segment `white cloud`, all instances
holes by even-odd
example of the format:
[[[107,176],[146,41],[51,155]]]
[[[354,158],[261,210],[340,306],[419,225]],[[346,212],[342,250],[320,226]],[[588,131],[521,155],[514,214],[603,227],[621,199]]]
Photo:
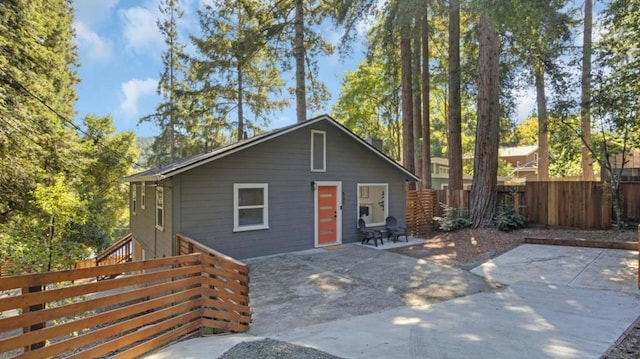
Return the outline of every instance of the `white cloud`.
[[[149,54],[154,57],[160,54],[164,47],[163,38],[157,27],[157,20],[159,17],[159,13],[157,1],[146,2],[144,7],[134,7],[119,11],[124,22],[123,35],[127,47],[139,54]]]
[[[111,59],[112,53],[112,45],[110,41],[101,37],[96,33],[92,31],[81,21],[76,21],[74,25],[76,33],[76,40],[81,52],[86,55],[87,60],[91,62],[107,62]]]
[[[111,15],[111,11],[117,4],[119,0],[75,0],[73,4],[75,11],[75,16],[76,20],[91,26],[104,21]]]
[[[136,79],[134,78],[122,84],[121,89],[125,99],[120,103],[120,108],[127,116],[136,117],[138,114],[138,102],[141,97],[145,96],[154,95],[156,92],[157,84],[157,80],[150,78],[144,80]]]
[[[529,87],[529,88],[516,92],[516,101],[517,105],[516,110],[516,122],[520,123],[526,119],[535,112],[536,108],[536,93],[534,88]]]

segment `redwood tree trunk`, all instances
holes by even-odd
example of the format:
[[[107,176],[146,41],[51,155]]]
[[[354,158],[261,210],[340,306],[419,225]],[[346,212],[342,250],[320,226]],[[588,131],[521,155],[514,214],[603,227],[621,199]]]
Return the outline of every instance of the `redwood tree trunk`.
[[[581,131],[584,142],[590,144],[591,140],[591,118],[590,114],[591,84],[591,63],[592,41],[592,0],[585,0],[584,32],[583,35],[583,60],[581,92]],[[583,143],[581,152],[582,156],[582,169],[583,179],[589,181],[594,180],[593,163],[592,157],[587,146]]]
[[[243,80],[242,71],[239,65],[237,68],[238,73],[237,78],[238,105],[237,112],[238,122],[237,129],[238,133],[237,134],[237,140],[239,141],[244,138],[244,134],[243,101]]]
[[[402,104],[403,142],[403,164],[410,172],[415,173],[414,160],[413,116],[412,85],[411,60],[410,30],[408,24],[404,24],[401,33],[400,47],[401,61]],[[412,188],[411,183],[409,188]]]
[[[547,113],[545,89],[544,78],[544,70],[541,63],[538,63],[535,67],[535,81],[537,105],[538,117],[538,143],[539,147],[538,154],[538,179],[542,181],[548,181],[549,177],[549,155],[547,125]]]
[[[296,114],[298,123],[306,121],[306,98],[305,63],[304,32],[304,7],[303,0],[295,0],[295,30],[294,49],[296,68]]]
[[[432,189],[431,151],[430,134],[430,81],[429,58],[429,54],[428,33],[429,29],[428,14],[428,9],[425,8],[422,24],[421,32],[422,54],[422,141],[422,189]]]
[[[475,227],[486,227],[492,224],[497,202],[497,181],[499,128],[499,88],[500,84],[499,77],[499,41],[498,34],[486,14],[482,14],[480,18],[479,43],[479,69],[478,92],[478,121],[477,121],[473,179],[470,197],[470,219]]]
[[[420,154],[421,148],[415,141],[422,137],[421,93],[420,81],[421,79],[421,69],[420,65],[421,57],[420,51],[421,47],[421,34],[420,30],[421,25],[420,18],[420,14],[416,12],[415,19],[415,28],[412,45],[412,80],[413,126],[414,146],[416,146],[415,152]],[[422,175],[422,156],[414,154],[415,174]]]
[[[459,43],[460,39],[460,5],[459,0],[451,0],[449,11],[449,49],[448,80],[449,84],[448,95],[448,128],[447,135],[449,170],[449,189],[454,190],[459,190],[463,189],[462,155],[461,134],[461,95],[460,47]],[[450,204],[454,206],[460,205],[456,203]]]

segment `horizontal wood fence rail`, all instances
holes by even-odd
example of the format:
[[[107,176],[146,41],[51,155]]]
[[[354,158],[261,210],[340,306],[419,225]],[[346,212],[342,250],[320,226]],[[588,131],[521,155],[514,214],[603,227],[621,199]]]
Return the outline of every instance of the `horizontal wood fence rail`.
[[[416,236],[425,235],[436,228],[436,224],[433,218],[436,216],[436,212],[438,205],[436,191],[429,189],[423,190],[411,190],[407,191],[406,204],[406,220],[407,230],[411,236]]]
[[[251,319],[251,313],[249,305],[249,267],[245,264],[210,248],[192,239],[180,234],[176,234],[177,250],[179,254],[201,253],[204,255],[203,264],[206,268],[206,273],[203,283],[205,300],[203,318],[207,327],[240,332],[248,330]]]
[[[240,275],[242,263],[233,260],[227,266],[227,259],[199,252],[172,257],[55,272],[0,277],[0,358],[81,357],[135,357],[184,337],[199,334],[204,330],[218,332],[240,332],[248,330],[250,321],[250,309],[248,305],[248,269]],[[95,278],[112,276],[116,274],[125,274],[121,277],[97,282]]]

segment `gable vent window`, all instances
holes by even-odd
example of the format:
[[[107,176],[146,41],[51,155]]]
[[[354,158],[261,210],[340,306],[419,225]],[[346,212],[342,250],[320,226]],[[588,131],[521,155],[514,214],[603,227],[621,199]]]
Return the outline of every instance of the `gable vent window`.
[[[131,187],[131,211],[133,215],[136,215],[137,213],[137,184],[132,184]]]
[[[268,229],[268,184],[234,184],[234,232],[255,230]]]
[[[141,209],[143,209],[144,211],[146,204],[146,187],[145,182],[142,182],[141,187],[141,194],[140,192],[141,198],[141,204],[140,202]]]
[[[164,230],[164,190],[163,188],[158,186],[156,189],[156,228],[160,230]]]
[[[326,134],[324,131],[312,130],[311,133],[311,172],[326,172]]]

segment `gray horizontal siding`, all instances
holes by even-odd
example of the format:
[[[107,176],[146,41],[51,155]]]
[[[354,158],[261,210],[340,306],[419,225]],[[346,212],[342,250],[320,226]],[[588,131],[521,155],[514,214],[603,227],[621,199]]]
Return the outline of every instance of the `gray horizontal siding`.
[[[130,219],[130,226],[131,232],[136,240],[141,244],[145,252],[146,258],[158,258],[172,255],[173,251],[172,228],[172,188],[171,181],[166,181],[160,185],[165,186],[164,193],[164,202],[165,222],[163,231],[159,231],[155,227],[156,199],[155,196],[156,185],[149,182],[146,185],[146,202],[145,209],[142,209],[140,198],[141,194],[141,187],[140,183],[131,183],[130,186],[137,186],[138,198],[138,209],[135,215],[131,214]]]
[[[180,203],[176,203],[178,216],[175,229],[223,253],[238,258],[245,258],[313,248],[314,244],[314,193],[311,189],[310,181],[341,181],[344,195],[343,220],[343,243],[357,241],[357,183],[389,183],[389,213],[404,221],[404,174],[327,122],[319,122],[312,126],[303,128],[178,175]],[[233,233],[233,183],[267,183],[269,194],[269,229]],[[312,128],[327,131],[327,172],[310,172],[310,132]]]

